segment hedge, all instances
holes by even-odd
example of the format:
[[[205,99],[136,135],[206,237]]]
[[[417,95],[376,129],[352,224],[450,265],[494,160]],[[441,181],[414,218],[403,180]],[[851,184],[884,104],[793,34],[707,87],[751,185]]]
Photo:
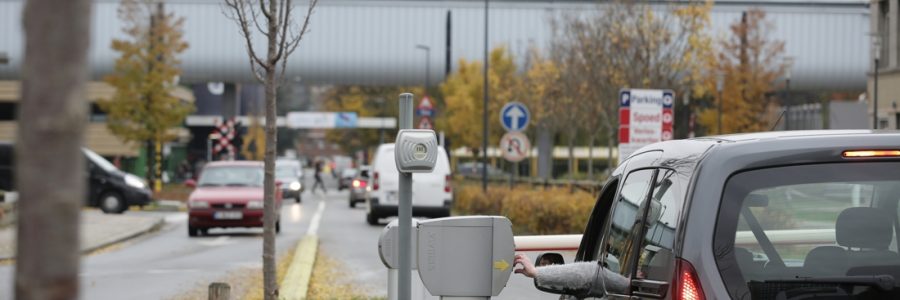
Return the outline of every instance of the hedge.
[[[489,186],[487,192],[483,193],[480,186],[474,185],[464,185],[456,188],[455,193],[454,213],[458,215],[501,215],[510,219],[513,224],[513,232],[518,235],[579,234],[583,232],[594,205],[595,199],[589,193],[580,191],[570,192],[570,188],[542,188],[520,187],[513,188],[497,186]]]

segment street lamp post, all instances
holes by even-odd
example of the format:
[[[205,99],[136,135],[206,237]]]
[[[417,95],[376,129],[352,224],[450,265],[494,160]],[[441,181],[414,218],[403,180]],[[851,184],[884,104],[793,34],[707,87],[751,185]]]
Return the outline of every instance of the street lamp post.
[[[423,45],[420,44],[415,46],[415,48],[420,50],[424,50],[426,54],[425,85],[426,90],[425,94],[427,95],[427,89],[430,85],[430,47]]]
[[[880,38],[876,33],[873,37],[873,46],[874,68],[873,73],[874,77],[873,90],[873,129],[879,129],[878,123],[878,83],[879,65],[881,50],[881,43]]]
[[[722,95],[724,83],[724,74],[718,73],[716,80],[716,88],[718,96],[718,103],[717,107],[718,113],[717,130],[717,134],[723,134],[722,129],[723,99]]]
[[[485,0],[484,15],[484,62],[483,75],[484,79],[483,88],[483,126],[482,151],[482,189],[485,193],[487,189],[487,169],[488,159],[487,155],[488,147],[488,116],[489,82],[489,41],[488,37],[489,15],[489,0]]]
[[[791,130],[791,107],[792,103],[790,91],[790,83],[792,75],[792,67],[794,59],[793,57],[785,57],[786,72],[785,73],[785,96],[783,105],[785,105],[785,130]]]

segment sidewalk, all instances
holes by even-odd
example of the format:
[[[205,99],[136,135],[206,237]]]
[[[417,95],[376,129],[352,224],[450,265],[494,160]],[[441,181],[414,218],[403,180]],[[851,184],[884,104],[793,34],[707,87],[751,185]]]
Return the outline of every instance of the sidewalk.
[[[81,223],[81,250],[86,253],[133,238],[156,229],[163,225],[164,219],[162,215],[135,214],[127,212],[121,215],[105,214],[98,210],[82,210]],[[0,261],[14,258],[16,246],[15,236],[17,231],[14,225],[0,229]]]

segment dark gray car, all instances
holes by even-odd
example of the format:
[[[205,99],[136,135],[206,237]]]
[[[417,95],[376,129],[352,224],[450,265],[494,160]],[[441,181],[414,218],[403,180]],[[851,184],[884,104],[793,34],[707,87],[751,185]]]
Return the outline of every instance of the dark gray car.
[[[810,299],[820,297],[831,299],[900,299],[900,256],[898,249],[900,234],[900,133],[860,131],[792,131],[727,136],[663,142],[644,147],[624,161],[613,173],[601,191],[576,255],[577,261],[594,261],[621,277],[608,279],[597,273],[597,281],[609,283],[589,289],[556,290],[539,286],[542,290],[582,297],[604,294],[609,298],[650,299]],[[613,281],[632,283],[625,290],[611,290]],[[553,262],[562,257],[545,254]]]

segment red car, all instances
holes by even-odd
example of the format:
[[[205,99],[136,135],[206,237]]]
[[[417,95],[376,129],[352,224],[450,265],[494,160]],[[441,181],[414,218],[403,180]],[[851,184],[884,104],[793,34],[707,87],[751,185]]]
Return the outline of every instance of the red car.
[[[263,227],[263,183],[264,179],[263,163],[256,161],[221,161],[210,163],[206,165],[198,181],[188,180],[185,185],[195,188],[188,200],[189,213],[188,230],[189,236],[206,235],[209,228],[258,227]],[[276,211],[280,211],[282,200],[282,191],[276,187]],[[276,232],[280,232],[280,214],[276,214]]]

